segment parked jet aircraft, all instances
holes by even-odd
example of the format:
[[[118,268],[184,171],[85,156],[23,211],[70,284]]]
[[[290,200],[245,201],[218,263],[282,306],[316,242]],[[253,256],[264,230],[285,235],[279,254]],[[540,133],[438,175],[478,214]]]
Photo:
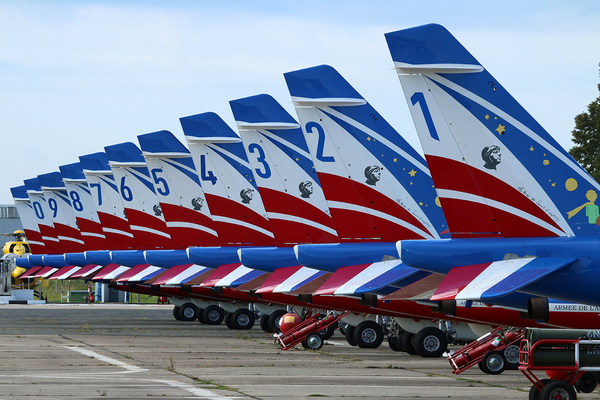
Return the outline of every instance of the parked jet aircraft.
[[[452,238],[448,240],[420,241],[402,241],[397,244],[402,260],[410,266],[447,275],[432,299],[441,301],[498,299],[516,291],[532,296],[549,297],[600,306],[597,283],[600,278],[600,249],[598,245],[600,230],[596,201],[600,186],[519,104],[489,72],[443,27],[432,24],[390,33],[386,37],[443,208],[447,217]],[[545,309],[547,304],[529,302],[530,309]]]

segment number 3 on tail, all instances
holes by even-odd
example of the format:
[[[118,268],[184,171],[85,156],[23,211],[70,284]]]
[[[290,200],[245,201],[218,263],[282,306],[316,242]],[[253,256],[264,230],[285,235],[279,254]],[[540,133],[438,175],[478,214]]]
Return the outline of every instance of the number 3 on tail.
[[[422,92],[415,92],[410,99],[413,106],[417,103],[420,105],[427,127],[432,138],[438,141],[440,140],[436,130],[429,110],[423,94]]]

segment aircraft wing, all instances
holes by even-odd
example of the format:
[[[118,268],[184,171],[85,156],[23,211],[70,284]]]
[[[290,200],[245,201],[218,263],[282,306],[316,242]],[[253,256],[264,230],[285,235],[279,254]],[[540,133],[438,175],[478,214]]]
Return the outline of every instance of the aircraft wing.
[[[220,266],[199,286],[204,287],[234,287],[248,282],[264,274],[265,272],[251,269],[239,263],[226,264]]]
[[[435,292],[444,279],[444,275],[434,273],[428,275],[425,277],[382,298],[382,300],[429,300]]]
[[[133,267],[129,270],[121,275],[115,280],[118,282],[143,282],[152,278],[160,274],[165,271],[164,269],[159,267],[147,264],[140,264]]]
[[[75,273],[81,269],[81,267],[77,266],[66,266],[61,268],[58,271],[50,277],[49,280],[59,280],[57,279],[63,280],[68,278]]]
[[[569,257],[541,257],[537,258],[520,258],[452,268],[446,276],[430,300],[487,300],[503,296],[518,290],[560,269],[575,263],[579,258]]]
[[[350,295],[368,293],[376,291],[384,287],[391,285],[420,272],[419,270],[407,266],[400,260],[390,260],[373,263],[357,265],[339,268],[314,294],[317,295]]]
[[[180,285],[199,284],[214,271],[213,269],[195,264],[185,264],[174,266],[162,274],[162,275],[152,282],[146,282],[155,285]]]
[[[103,266],[94,264],[87,264],[70,276],[71,279],[89,279],[94,276],[97,272],[103,268]]]

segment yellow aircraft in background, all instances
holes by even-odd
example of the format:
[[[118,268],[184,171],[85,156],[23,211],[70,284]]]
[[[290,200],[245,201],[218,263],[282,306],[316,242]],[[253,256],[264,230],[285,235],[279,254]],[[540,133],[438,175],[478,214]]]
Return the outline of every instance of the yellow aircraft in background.
[[[12,233],[6,234],[0,234],[6,236],[11,236],[13,240],[6,242],[3,247],[3,258],[21,257],[26,254],[31,254],[31,249],[29,244],[26,239],[25,234],[22,230],[17,230]],[[17,278],[24,273],[27,269],[16,266],[11,273],[13,284],[22,287],[23,282]]]

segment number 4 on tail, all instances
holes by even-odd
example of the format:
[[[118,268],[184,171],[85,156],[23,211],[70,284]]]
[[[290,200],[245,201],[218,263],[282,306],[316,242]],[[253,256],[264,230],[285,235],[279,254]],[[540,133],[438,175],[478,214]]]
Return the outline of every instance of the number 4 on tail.
[[[413,107],[417,103],[419,103],[428,129],[431,137],[438,141],[440,140],[434,124],[423,93],[421,92],[416,92],[410,97]]]

